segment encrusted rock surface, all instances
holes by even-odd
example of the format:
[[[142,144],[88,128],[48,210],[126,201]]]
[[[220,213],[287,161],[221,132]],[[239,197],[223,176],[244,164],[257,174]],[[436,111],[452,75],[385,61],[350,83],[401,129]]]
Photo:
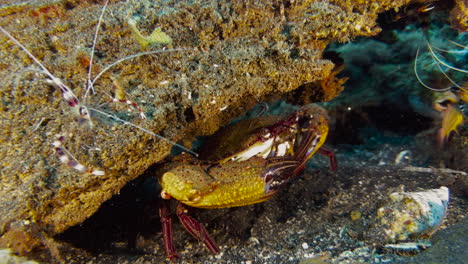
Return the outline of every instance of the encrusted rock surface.
[[[323,50],[330,41],[347,41],[357,36],[370,36],[380,32],[375,22],[377,13],[403,5],[406,1],[360,1],[355,7],[352,1],[296,1],[284,4],[274,1],[258,1],[246,3],[242,1],[111,1],[104,15],[94,57],[93,76],[115,60],[141,51],[126,23],[129,17],[139,20],[137,27],[146,35],[159,25],[174,41],[168,48],[182,48],[183,50],[141,57],[126,61],[108,71],[94,84],[95,92],[84,101],[87,71],[93,35],[102,7],[94,1],[13,1],[0,7],[0,25],[28,48],[57,77],[64,81],[87,106],[108,112],[175,141],[191,142],[198,135],[209,135],[259,102],[284,95],[305,84],[316,82],[327,77],[334,64],[321,58]],[[53,251],[57,249],[49,237],[85,220],[129,181],[137,177],[151,165],[161,160],[169,154],[172,146],[142,131],[93,112],[93,128],[86,124],[78,124],[61,94],[26,54],[2,34],[0,38],[0,97],[0,120],[2,128],[0,132],[0,223],[3,245],[12,246],[16,252],[28,253],[36,246],[44,244]],[[53,153],[51,144],[59,134],[66,135],[65,147],[83,164],[104,170],[106,174],[101,176],[80,173],[62,164]],[[127,98],[138,103],[147,115],[148,120],[139,120],[137,111],[122,104],[108,103],[114,88],[112,78],[124,90]],[[333,97],[318,91],[313,101]]]

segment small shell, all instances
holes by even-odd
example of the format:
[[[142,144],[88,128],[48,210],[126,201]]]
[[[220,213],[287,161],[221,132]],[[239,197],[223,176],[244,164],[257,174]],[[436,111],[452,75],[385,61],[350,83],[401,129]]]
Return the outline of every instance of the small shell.
[[[377,210],[376,229],[383,233],[386,240],[391,242],[402,241],[432,235],[439,227],[446,214],[449,198],[449,191],[447,187],[440,187],[442,188],[428,190],[420,192],[397,192],[390,194],[388,202],[382,207]]]

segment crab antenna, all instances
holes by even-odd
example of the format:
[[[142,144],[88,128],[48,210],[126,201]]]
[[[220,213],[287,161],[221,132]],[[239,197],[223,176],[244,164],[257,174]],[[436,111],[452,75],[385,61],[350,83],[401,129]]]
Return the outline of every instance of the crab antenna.
[[[157,138],[165,141],[171,144],[172,145],[177,147],[197,157],[199,156],[198,154],[185,147],[166,138],[149,130],[137,125],[130,122],[124,120],[116,116],[100,110],[92,108],[88,108],[92,111],[94,111],[107,117],[118,121],[126,125],[128,125],[143,131]]]
[[[107,7],[109,0],[106,0],[102,9],[95,32],[91,51],[90,58],[88,73],[87,83],[87,87],[83,100],[86,100],[86,98],[90,90],[94,91],[93,83],[91,81],[91,77],[93,61],[95,48],[101,23],[103,18],[103,16]]]
[[[418,47],[416,54],[414,64],[414,72],[416,77],[420,84],[427,88],[428,89],[435,91],[442,92],[440,91],[445,91],[450,89],[452,88],[448,87],[443,89],[437,89],[429,86],[424,83],[420,77],[417,71],[417,62],[419,53],[419,49]]]
[[[188,49],[176,48],[178,49],[166,49],[143,52],[127,56],[120,59],[112,63],[105,68],[99,73],[97,75],[90,83],[91,88],[100,76],[101,77],[106,71],[107,71],[114,66],[115,66],[119,64],[124,61],[132,59],[137,57],[154,54],[169,52],[180,51],[184,51]]]

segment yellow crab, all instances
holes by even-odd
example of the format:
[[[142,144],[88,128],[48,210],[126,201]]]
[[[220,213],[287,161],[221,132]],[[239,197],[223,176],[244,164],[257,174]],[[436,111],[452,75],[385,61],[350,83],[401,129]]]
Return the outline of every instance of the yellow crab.
[[[219,249],[204,227],[197,221],[187,214],[187,206],[202,208],[222,208],[242,206],[262,202],[270,198],[291,179],[297,176],[304,170],[306,161],[314,155],[317,151],[330,157],[331,169],[336,170],[336,162],[332,151],[320,149],[326,138],[328,131],[328,118],[324,109],[316,105],[311,104],[303,107],[286,118],[276,117],[261,117],[241,122],[224,130],[223,137],[216,137],[212,142],[207,144],[208,148],[212,145],[216,146],[213,151],[205,155],[202,160],[194,158],[187,154],[180,155],[164,167],[159,180],[162,187],[161,197],[166,200],[162,204],[160,211],[166,255],[170,259],[176,259],[177,255],[172,240],[172,229],[168,201],[172,198],[180,202],[177,208],[177,216],[189,233],[204,243],[213,254],[219,253]]]

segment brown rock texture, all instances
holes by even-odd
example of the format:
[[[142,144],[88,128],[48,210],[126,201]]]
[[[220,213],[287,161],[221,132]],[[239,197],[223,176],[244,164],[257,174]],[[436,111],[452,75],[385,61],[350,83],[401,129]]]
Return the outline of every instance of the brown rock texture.
[[[455,7],[451,10],[450,15],[450,21],[452,25],[452,27],[456,29],[460,32],[464,32],[468,31],[468,2],[465,0],[456,0],[455,3]]]
[[[190,142],[197,136],[211,134],[258,103],[273,98],[281,97],[303,85],[322,89],[322,85],[307,85],[328,78],[334,66],[330,61],[322,59],[322,52],[330,41],[348,41],[358,36],[372,36],[380,31],[375,21],[378,13],[407,4],[406,0],[359,1],[111,1],[104,15],[96,46],[92,77],[116,60],[142,51],[127,24],[129,18],[135,19],[143,35],[148,35],[158,26],[174,40],[167,48],[181,49],[126,60],[103,74],[94,85],[95,92],[85,99],[85,88],[93,36],[102,8],[101,1],[67,1],[37,0],[28,2],[14,1],[0,7],[0,25],[23,44],[58,78],[71,88],[83,104],[91,108],[105,111],[176,142]],[[3,245],[14,246],[22,253],[33,249],[13,240],[19,237],[34,237],[23,241],[43,242],[47,247],[54,247],[47,238],[85,220],[129,181],[137,177],[151,165],[160,161],[170,153],[172,145],[145,132],[92,111],[93,126],[78,123],[59,91],[24,52],[4,35],[0,33],[0,120],[1,124],[0,137],[0,223]],[[104,176],[80,173],[59,161],[51,146],[57,135],[66,135],[65,147],[84,165],[106,171]],[[147,120],[138,119],[138,111],[123,104],[109,103],[110,97],[115,91],[115,85],[125,91],[125,98],[137,103],[147,115]],[[327,100],[338,91],[312,92],[315,97],[306,101]],[[148,50],[162,49],[162,46],[152,46]],[[21,236],[21,232],[33,234]]]

